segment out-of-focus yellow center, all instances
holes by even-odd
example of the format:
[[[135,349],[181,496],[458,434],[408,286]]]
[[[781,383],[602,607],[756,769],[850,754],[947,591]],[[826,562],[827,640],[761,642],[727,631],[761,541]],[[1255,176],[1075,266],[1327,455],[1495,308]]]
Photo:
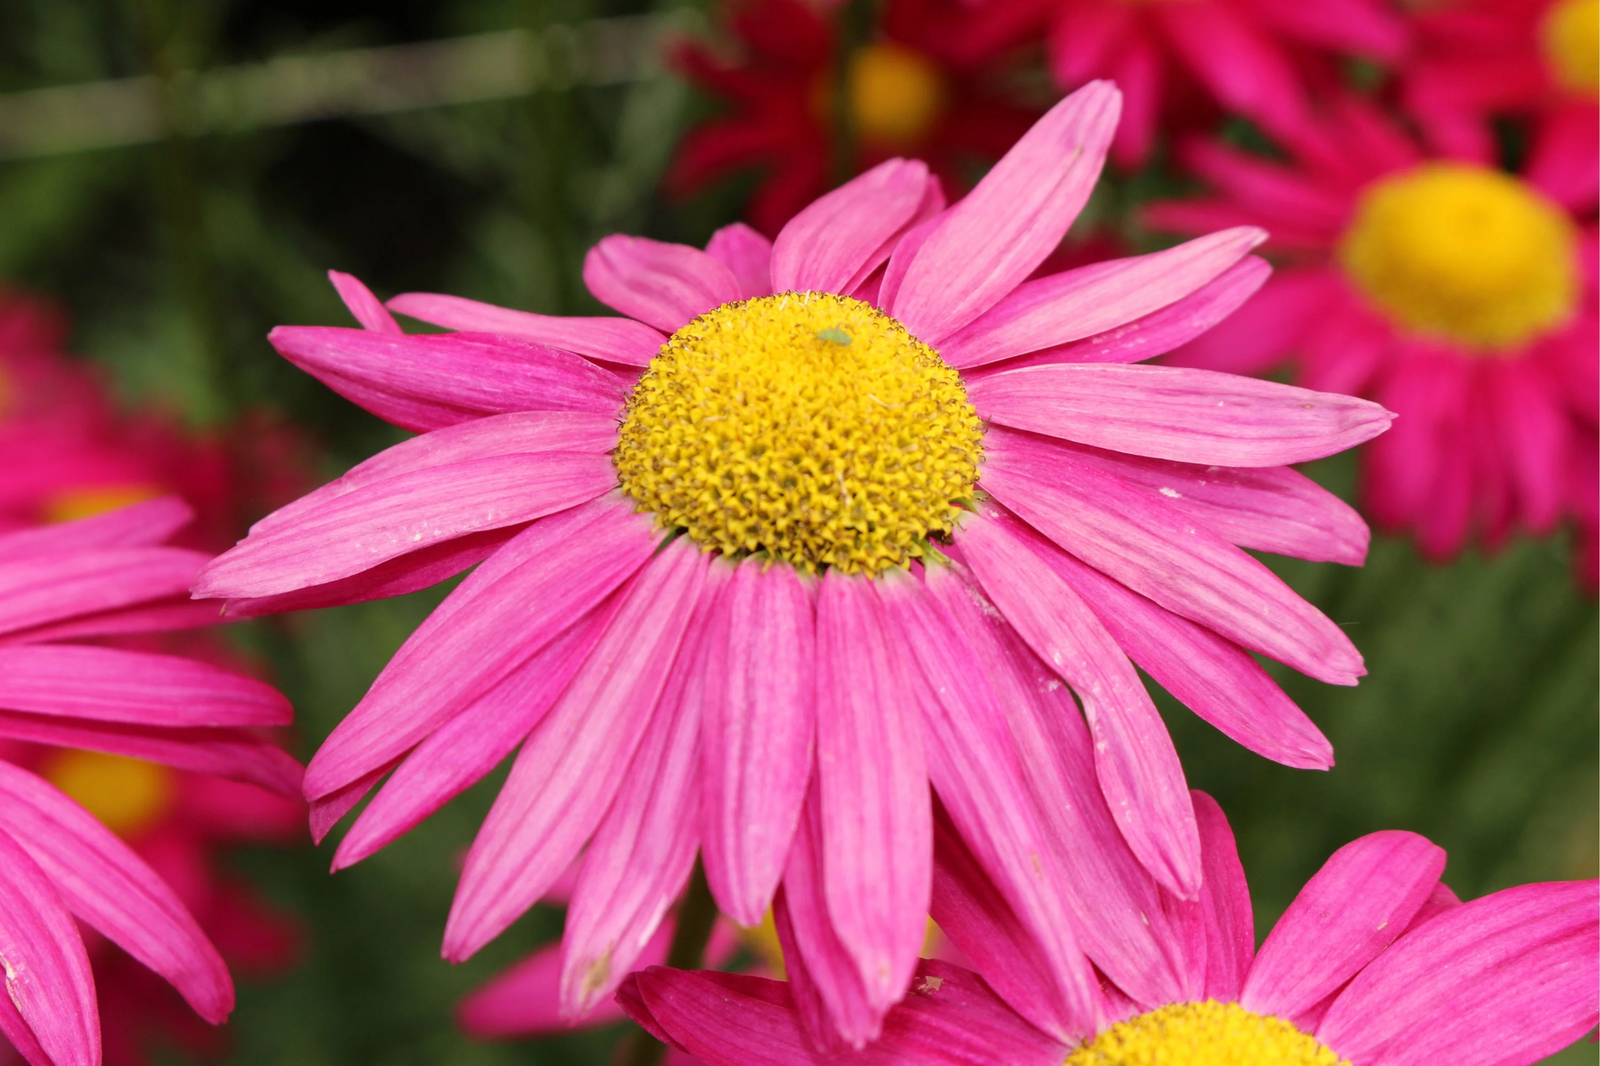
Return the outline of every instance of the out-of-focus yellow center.
[[[781,942],[777,932],[773,910],[769,908],[759,925],[739,928],[740,939],[745,947],[759,958],[778,979],[784,979],[786,972]],[[927,920],[922,957],[933,957],[940,944],[942,933],[931,917]]]
[[[1540,27],[1540,41],[1546,61],[1556,82],[1564,88],[1577,92],[1593,95],[1600,91],[1600,0],[1558,0],[1547,12]]]
[[[1349,1066],[1348,1062],[1311,1036],[1279,1018],[1252,1013],[1236,1004],[1211,1001],[1168,1005],[1119,1023],[1067,1056],[1064,1066]]]
[[[761,554],[813,573],[832,566],[848,573],[874,574],[925,555],[929,540],[950,534],[960,503],[971,497],[981,455],[982,426],[956,371],[896,321],[865,302],[834,294],[792,292],[726,304],[693,320],[675,333],[655,357],[628,402],[614,459],[623,490],[669,529],[681,530],[704,548],[732,555]]]
[[[1576,262],[1576,229],[1563,209],[1526,183],[1493,169],[1459,163],[1431,163],[1377,181],[1365,189],[1338,251],[1344,269],[1368,298],[1405,328],[1483,350],[1515,347],[1566,321],[1574,311],[1579,289]]]
[[[43,776],[93,814],[103,825],[124,838],[135,837],[156,824],[171,808],[176,784],[172,770],[158,764],[116,755],[65,748],[53,756],[43,768]]]
[[[847,74],[848,96],[854,128],[863,141],[891,148],[906,148],[916,145],[926,137],[940,117],[946,103],[947,89],[939,69],[924,54],[891,42],[881,42],[862,48],[852,56]]]
[[[163,493],[159,488],[145,484],[131,484],[67,489],[52,496],[45,502],[44,517],[47,522],[66,522],[94,516],[157,497]]]

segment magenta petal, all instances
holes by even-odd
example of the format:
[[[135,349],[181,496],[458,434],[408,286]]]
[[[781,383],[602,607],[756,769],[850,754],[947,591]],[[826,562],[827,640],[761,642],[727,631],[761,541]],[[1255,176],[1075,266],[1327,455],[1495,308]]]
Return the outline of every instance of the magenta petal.
[[[98,613],[135,606],[180,594],[193,580],[208,558],[204,553],[169,547],[86,548],[48,555],[30,554],[0,563],[0,633],[17,633],[86,614]]]
[[[360,776],[345,785],[308,800],[308,813],[309,829],[314,843],[320,845],[338,822],[361,802],[366,796],[398,763],[400,759],[395,759],[374,770]]]
[[[1596,881],[1521,885],[1454,907],[1399,940],[1360,973],[1336,999],[1315,1032],[1318,1038],[1355,1063],[1380,1062],[1385,1066],[1426,1066],[1445,1062],[1462,1066],[1516,1066],[1536,1062],[1577,1041],[1600,1020]]]
[[[31,1066],[57,1066],[39,1044],[34,1033],[8,996],[0,996],[0,1040],[8,1041],[12,1049]]]
[[[1000,372],[969,383],[969,395],[980,416],[1001,424],[1114,451],[1202,465],[1257,467],[1292,464],[1333,454],[1371,439],[1385,430],[1395,415],[1371,401],[1212,371],[1166,366],[1058,363]]]
[[[1089,196],[1103,166],[1120,107],[1120,94],[1109,82],[1093,82],[1060,101],[1019,140],[966,197],[945,212],[940,223],[921,246],[898,288],[890,313],[922,341],[936,346],[991,308],[1018,285],[1053,251]]]
[[[4,832],[0,832],[0,959],[4,960],[4,991],[54,1066],[99,1066],[101,1059],[100,1029],[95,991],[88,958],[74,922],[52,883],[23,847]]]
[[[783,228],[773,244],[771,279],[773,291],[849,293],[889,256],[895,240],[906,226],[914,222],[923,202],[929,181],[926,163],[895,158],[885,161],[819,198],[794,216]]]
[[[1392,943],[1431,894],[1445,866],[1445,851],[1419,835],[1400,831],[1383,831],[1366,835],[1336,851],[1303,888],[1265,940],[1254,961],[1238,1000],[1247,1009],[1291,1020],[1309,1010],[1348,981]]]
[[[565,1019],[560,1011],[561,944],[557,942],[543,946],[483,984],[461,1000],[455,1012],[458,1024],[471,1038],[484,1039],[552,1035],[577,1027],[592,1028],[625,1019],[625,1014],[614,997],[597,1004],[593,1011],[576,1020]],[[641,969],[665,963],[675,925],[669,916],[639,954],[633,968]]]
[[[706,252],[729,269],[738,282],[741,298],[748,299],[769,295],[773,292],[771,263],[773,242],[746,224],[736,222],[715,231],[707,245]]]
[[[387,309],[359,279],[350,274],[329,270],[328,277],[351,314],[365,330],[399,336],[403,332]]]
[[[663,548],[640,572],[627,591],[616,618],[558,702],[527,741],[468,854],[446,927],[443,954],[455,962],[474,954],[524,912],[566,868],[602,820],[648,724],[687,629],[709,558],[681,539]]]
[[[160,543],[193,520],[193,509],[176,496],[166,496],[133,504],[111,511],[67,522],[30,527],[0,534],[0,557],[10,562],[29,556],[56,555],[99,549],[151,547]]]
[[[659,1039],[684,1050],[709,1066],[814,1066],[816,1061],[802,1037],[798,1017],[790,1002],[790,989],[783,983],[760,978],[653,967],[633,976],[619,1000],[631,1016]]]
[[[203,1018],[212,1024],[221,1024],[234,1007],[233,985],[225,963],[177,896],[137,854],[75,802],[40,778],[0,760],[0,830],[19,843],[50,880],[71,912],[171,983]]]
[[[595,298],[625,315],[671,334],[694,318],[721,305],[741,298],[739,283],[732,272],[713,256],[694,247],[617,234],[603,238],[586,254],[583,270],[584,282]]]
[[[736,567],[705,641],[704,719],[701,746],[703,788],[702,849],[707,880],[720,908],[739,924],[758,925],[781,879],[802,806],[813,762],[815,709],[815,622],[810,590],[791,567],[748,558]]]
[[[1252,902],[1231,829],[1219,805],[1207,794],[1194,790],[1192,797],[1200,833],[1204,874],[1199,905],[1203,916],[1206,945],[1206,969],[1201,984],[1204,996],[1226,1002],[1236,1001],[1251,967],[1255,952],[1255,935]]]
[[[514,310],[451,295],[407,292],[391,299],[387,306],[394,311],[431,324],[457,330],[520,337],[589,358],[631,366],[646,366],[665,341],[663,334],[630,318],[549,316]]]

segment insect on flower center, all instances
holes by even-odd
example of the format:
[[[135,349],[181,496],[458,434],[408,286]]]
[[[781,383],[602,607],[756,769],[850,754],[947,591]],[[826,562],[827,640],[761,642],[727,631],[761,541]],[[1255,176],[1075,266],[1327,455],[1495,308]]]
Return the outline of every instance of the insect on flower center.
[[[1502,172],[1468,164],[1431,163],[1376,181],[1364,191],[1338,251],[1345,271],[1373,303],[1404,327],[1482,350],[1515,347],[1568,320],[1578,297],[1575,227],[1562,209],[1531,186]]]
[[[1545,59],[1557,84],[1571,91],[1592,95],[1600,93],[1600,0],[1560,0],[1547,11],[1540,27],[1540,41]]]
[[[929,541],[951,533],[960,502],[971,496],[981,455],[982,427],[956,371],[893,319],[864,302],[835,294],[793,292],[726,304],[693,320],[675,333],[656,355],[628,402],[614,460],[623,490],[668,528],[680,529],[705,548],[732,555],[763,553],[812,573],[827,567],[872,575],[926,554]]]
[[[1168,1005],[1112,1026],[1091,1043],[1068,1054],[1063,1066],[1350,1066],[1340,1055],[1288,1022],[1275,1017],[1253,1013],[1234,1003],[1209,1001]]]
[[[158,764],[116,755],[66,748],[55,755],[43,766],[42,776],[85,808],[110,830],[126,839],[136,837],[159,821],[171,808],[175,783],[172,771]]]
[[[881,42],[862,48],[852,56],[847,74],[847,87],[851,118],[857,133],[866,142],[892,148],[910,147],[919,143],[928,135],[944,110],[947,92],[945,82],[938,68],[923,54],[892,42]]]

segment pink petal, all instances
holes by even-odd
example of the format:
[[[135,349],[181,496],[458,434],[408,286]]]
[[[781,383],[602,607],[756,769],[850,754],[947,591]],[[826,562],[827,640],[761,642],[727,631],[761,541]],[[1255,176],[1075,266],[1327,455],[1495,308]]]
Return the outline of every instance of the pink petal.
[[[0,706],[8,710],[130,724],[150,724],[181,727],[212,726],[272,726],[289,724],[294,716],[288,701],[271,686],[199,661],[174,656],[112,648],[70,645],[0,646]]]
[[[1325,322],[1350,319],[1349,313],[1337,315],[1331,309],[1340,304],[1348,286],[1339,274],[1303,268],[1293,268],[1267,280],[1258,293],[1233,314],[1171,353],[1164,363],[1241,374],[1260,374],[1284,362],[1309,336],[1313,337]]]
[[[1400,939],[1360,973],[1338,997],[1316,1030],[1317,1037],[1351,1061],[1413,1066],[1446,1062],[1463,1066],[1517,1066],[1538,1061],[1577,1041],[1600,1020],[1596,881],[1517,886],[1453,908]]]
[[[1597,134],[1596,106],[1592,96],[1587,101],[1575,94],[1562,105],[1552,109],[1544,115],[1527,165],[1526,178],[1553,198],[1580,213],[1593,210],[1600,181],[1600,140]]]
[[[320,845],[338,822],[359,804],[366,796],[399,762],[397,758],[370,772],[362,775],[349,783],[319,796],[308,799],[308,811],[309,829],[314,843]]]
[[[49,555],[30,554],[0,563],[0,633],[15,633],[79,616],[135,606],[178,595],[187,588],[208,558],[205,553],[168,547],[88,548]]]
[[[1091,337],[1146,317],[1196,293],[1236,265],[1248,252],[1267,238],[1265,232],[1251,226],[1219,232],[1152,254],[1097,263],[1022,283],[987,312],[940,345],[941,354],[953,367],[969,368]]]
[[[12,1050],[31,1066],[55,1066],[54,1062],[39,1044],[33,1032],[8,996],[0,996],[0,1039],[8,1040]]]
[[[452,962],[467,959],[529,908],[570,863],[603,818],[647,726],[688,626],[709,558],[682,539],[666,546],[642,569],[630,587],[615,619],[567,690],[530,736],[468,853],[445,932],[443,955]]]
[[[565,1032],[575,1027],[594,1028],[624,1019],[626,1015],[614,998],[598,1003],[592,1012],[574,1021],[563,1017],[560,1011],[561,944],[557,943],[545,945],[486,982],[462,999],[456,1010],[456,1020],[464,1032],[476,1039],[503,1039],[511,1037],[542,1036]],[[641,969],[665,963],[674,926],[669,916],[639,954],[634,968]]]
[[[586,254],[583,270],[584,282],[595,298],[625,315],[671,334],[694,318],[721,305],[741,299],[739,283],[733,273],[713,256],[690,246],[660,242],[644,238],[616,234],[604,238]]]
[[[746,224],[736,222],[715,231],[706,247],[706,252],[727,267],[737,280],[741,297],[747,299],[768,295],[773,292],[771,264],[772,260],[773,242]]]
[[[759,924],[781,879],[804,799],[813,761],[815,718],[815,624],[810,590],[791,567],[750,559],[738,564],[705,639],[706,677],[701,751],[703,860],[708,882],[721,910],[746,926]]]
[[[1039,120],[961,202],[950,208],[919,250],[895,296],[890,313],[920,339],[936,346],[985,312],[1023,281],[1056,246],[1086,201],[1101,170],[1120,107],[1120,95],[1110,83],[1094,82],[1074,92]]]
[[[660,332],[629,318],[548,316],[510,309],[455,296],[424,293],[407,293],[392,298],[387,304],[392,310],[424,322],[456,330],[519,337],[586,357],[630,366],[646,366],[666,340]]]
[[[922,246],[943,221],[943,207],[938,211],[906,230],[896,243],[879,285],[878,293],[871,302],[881,309],[891,306],[895,300],[906,274]]]
[[[1197,78],[1229,109],[1238,110],[1280,132],[1302,119],[1306,110],[1305,98],[1288,56],[1273,40],[1261,33],[1250,16],[1219,3],[1164,6],[1155,13],[1162,24],[1168,43],[1185,61]]]
[[[1539,533],[1548,532],[1558,519],[1564,502],[1562,476],[1567,466],[1564,455],[1567,420],[1556,388],[1529,367],[1506,361],[1499,361],[1485,367],[1485,392],[1520,504],[1521,520],[1530,530]]]
[[[1094,364],[1051,364],[1001,372],[969,383],[968,394],[981,417],[998,423],[1114,451],[1204,465],[1253,467],[1285,465],[1327,456],[1364,442],[1384,431],[1395,415],[1369,401],[1217,372],[1165,366]]]
[[[802,1037],[786,984],[761,978],[652,968],[631,976],[619,1001],[632,1017],[654,1035],[711,1066],[811,1066],[816,1061]]]
[[[392,335],[401,335],[403,331],[383,304],[359,279],[350,274],[329,270],[328,277],[351,314],[365,330]]]
[[[0,535],[0,557],[10,562],[27,556],[56,555],[97,549],[140,548],[157,545],[193,520],[193,509],[176,496],[165,496],[68,522],[25,528]]]
[[[50,880],[71,912],[171,983],[203,1018],[214,1025],[222,1023],[234,1006],[233,986],[225,963],[177,896],[137,854],[78,804],[40,778],[0,760],[0,829],[22,847]]]
[[[130,607],[77,615],[62,620],[0,634],[0,644],[31,644],[72,639],[146,633],[161,633],[214,625],[223,621],[223,612],[215,602],[194,602],[184,595],[144,602]]]
[[[1201,838],[1204,877],[1199,904],[1203,915],[1206,945],[1206,970],[1202,984],[1205,996],[1224,1002],[1236,1001],[1250,971],[1255,953],[1255,934],[1252,905],[1248,886],[1229,824],[1219,805],[1207,794],[1195,790],[1192,795]]]
[[[1360,656],[1342,630],[1298,596],[1260,563],[1212,534],[1187,522],[1176,510],[1059,449],[1015,435],[990,433],[985,439],[989,454],[981,483],[1005,505],[1066,550],[1126,586],[1244,646],[1270,656],[1328,683],[1351,684],[1364,672]]]
[[[94,985],[88,959],[73,920],[51,882],[22,846],[5,833],[0,831],[0,959],[4,959],[4,990],[12,1004],[54,1066],[98,1066],[101,1061],[100,1027]]]
[[[773,291],[850,292],[888,257],[904,228],[915,223],[930,183],[926,163],[892,158],[817,199],[791,219],[778,235],[773,245],[771,277]]]
[[[1292,1020],[1346,983],[1394,941],[1430,895],[1445,865],[1445,851],[1417,834],[1383,830],[1360,838],[1335,852],[1298,895],[1266,939],[1254,961],[1238,1000],[1246,1009]]]

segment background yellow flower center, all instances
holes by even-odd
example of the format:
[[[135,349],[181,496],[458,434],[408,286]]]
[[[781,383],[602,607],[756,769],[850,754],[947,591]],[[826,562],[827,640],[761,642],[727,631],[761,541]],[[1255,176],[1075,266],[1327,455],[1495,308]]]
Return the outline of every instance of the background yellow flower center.
[[[1600,91],[1600,0],[1560,0],[1547,11],[1541,26],[1541,42],[1546,61],[1557,83],[1570,90],[1593,95]]]
[[[908,147],[917,144],[930,132],[943,110],[946,97],[946,87],[940,72],[930,60],[920,53],[897,44],[884,42],[862,48],[852,56],[848,72],[848,95],[855,131],[865,141],[893,148]]]
[[[125,838],[134,837],[153,826],[171,808],[175,784],[173,772],[158,764],[105,753],[66,749],[54,755],[45,766],[42,775],[84,807],[109,829]]]
[[[47,522],[66,522],[90,517],[154,498],[162,494],[158,487],[145,484],[98,486],[66,489],[49,497],[44,506],[44,516]]]
[[[1169,1005],[1114,1025],[1089,1044],[1069,1054],[1063,1066],[1350,1066],[1333,1051],[1285,1020],[1244,1010],[1239,1004],[1211,1001]]]
[[[1579,294],[1575,260],[1576,230],[1564,210],[1527,184],[1496,170],[1465,164],[1430,163],[1375,182],[1365,190],[1338,252],[1345,270],[1371,301],[1405,327],[1477,348],[1504,348],[1522,343],[1568,319]]]
[[[896,321],[864,302],[829,293],[786,293],[723,305],[685,325],[665,344],[631,394],[614,461],[623,490],[667,527],[682,529],[701,546],[728,554],[763,553],[812,572],[831,565],[847,572],[877,573],[924,554],[927,539],[950,533],[958,502],[971,496],[981,454],[982,427],[956,372]]]

